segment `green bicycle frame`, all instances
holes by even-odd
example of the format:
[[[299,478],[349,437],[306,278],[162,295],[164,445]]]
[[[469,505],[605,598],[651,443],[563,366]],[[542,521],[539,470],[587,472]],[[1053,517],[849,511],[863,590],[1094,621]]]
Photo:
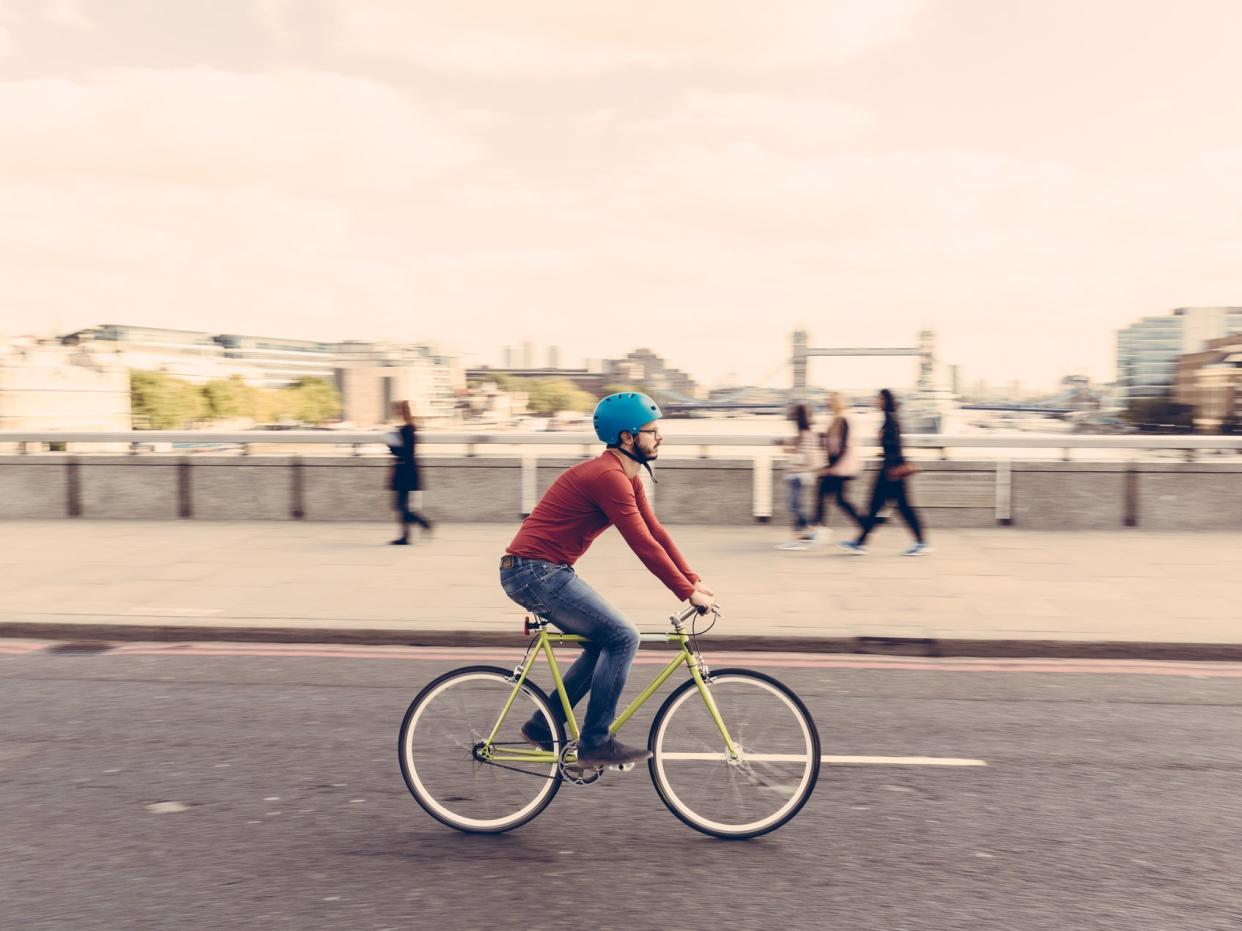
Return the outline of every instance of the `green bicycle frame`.
[[[553,644],[585,643],[589,639],[580,635],[551,632],[544,625],[538,631],[518,674],[517,680],[495,724],[479,752],[480,757],[486,761],[500,763],[548,763],[557,760],[557,753],[532,748],[520,750],[493,743],[541,652],[546,657],[556,692],[566,717],[566,724],[570,740],[578,741],[580,734],[553,650]],[[644,639],[658,639],[678,645],[677,654],[616,718],[610,727],[610,733],[615,734],[668,679],[682,664],[686,665],[711,717],[723,739],[725,750],[731,759],[737,759],[738,751],[704,678],[698,656],[689,647],[690,635],[681,629],[662,634],[643,634]],[[565,762],[573,762],[573,755],[568,755]]]

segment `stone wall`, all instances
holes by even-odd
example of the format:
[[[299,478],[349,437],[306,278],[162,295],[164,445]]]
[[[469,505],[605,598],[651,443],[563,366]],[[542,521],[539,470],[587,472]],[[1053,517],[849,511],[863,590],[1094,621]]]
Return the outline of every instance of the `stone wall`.
[[[392,520],[391,493],[386,489],[390,463],[384,458],[308,456],[133,456],[40,454],[0,456],[0,518],[56,518]],[[989,527],[1001,522],[1032,529],[1242,529],[1242,463],[1014,462],[1007,481],[995,462],[935,461],[919,463],[923,471],[909,481],[911,497],[929,527]],[[769,501],[749,459],[673,459],[657,464],[658,485],[647,486],[660,520],[670,523],[744,525],[764,514],[776,525],[790,524],[782,469],[772,470]],[[509,523],[521,518],[523,469],[519,458],[424,458],[423,510],[435,520]],[[533,477],[535,493],[541,495],[563,470],[581,459],[541,458]],[[875,464],[847,486],[847,497],[864,513]],[[830,502],[829,525],[843,527],[847,518]]]

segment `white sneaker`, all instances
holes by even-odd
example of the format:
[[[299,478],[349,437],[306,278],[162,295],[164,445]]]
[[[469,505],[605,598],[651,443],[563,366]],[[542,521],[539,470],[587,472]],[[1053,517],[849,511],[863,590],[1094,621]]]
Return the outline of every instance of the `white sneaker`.
[[[832,536],[832,532],[831,528],[825,527],[817,527],[812,533],[810,537],[810,542],[821,545],[828,543]]]
[[[795,550],[804,550],[808,549],[810,545],[809,541],[798,539],[779,544],[775,547],[779,550],[784,550],[788,551]]]
[[[902,555],[913,557],[921,556],[930,553],[930,547],[925,543],[916,543],[904,551]]]

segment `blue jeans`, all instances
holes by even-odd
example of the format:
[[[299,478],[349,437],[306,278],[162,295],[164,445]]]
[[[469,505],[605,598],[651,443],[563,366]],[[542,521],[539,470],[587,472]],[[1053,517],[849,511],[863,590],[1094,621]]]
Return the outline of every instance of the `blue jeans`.
[[[796,530],[800,532],[806,530],[810,524],[803,506],[803,494],[804,482],[802,474],[790,474],[785,477],[788,495],[788,508],[795,521]]]
[[[578,577],[572,567],[539,560],[518,558],[515,567],[500,570],[500,581],[507,595],[520,606],[549,620],[564,632],[588,637],[581,654],[564,675],[564,685],[572,707],[589,691],[590,697],[580,736],[580,747],[594,747],[606,742],[629,669],[638,649],[639,637],[637,629],[592,588]],[[553,697],[553,714],[563,721],[564,713],[559,701]]]

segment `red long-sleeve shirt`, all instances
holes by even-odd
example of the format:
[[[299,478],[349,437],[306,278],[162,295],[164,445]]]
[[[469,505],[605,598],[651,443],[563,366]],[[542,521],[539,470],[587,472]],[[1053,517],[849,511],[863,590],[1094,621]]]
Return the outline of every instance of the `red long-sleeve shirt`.
[[[601,456],[568,468],[549,488],[505,551],[513,555],[572,566],[608,526],[615,524],[625,540],[646,567],[682,601],[689,598],[699,577],[692,571],[666,531],[655,517],[638,476],[628,477],[619,458],[607,450]]]

